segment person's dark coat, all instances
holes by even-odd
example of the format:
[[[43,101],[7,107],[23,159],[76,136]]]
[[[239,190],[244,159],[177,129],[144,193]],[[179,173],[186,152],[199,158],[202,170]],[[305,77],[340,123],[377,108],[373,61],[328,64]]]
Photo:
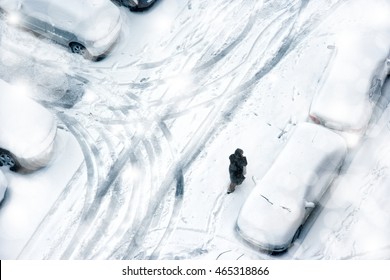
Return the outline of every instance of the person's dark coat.
[[[239,185],[243,182],[245,178],[244,173],[244,167],[247,166],[247,161],[246,157],[243,156],[243,151],[240,149],[236,149],[235,153],[230,155],[229,157],[230,163],[229,167],[229,171],[231,183],[236,184],[234,185]]]

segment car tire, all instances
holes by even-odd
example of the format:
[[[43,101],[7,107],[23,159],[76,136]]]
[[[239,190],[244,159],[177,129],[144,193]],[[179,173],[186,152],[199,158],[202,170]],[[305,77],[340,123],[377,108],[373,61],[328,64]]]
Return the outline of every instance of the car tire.
[[[129,6],[129,10],[133,12],[140,10],[139,9],[139,7],[137,6]]]
[[[74,42],[75,43],[70,43],[69,47],[70,47],[72,53],[78,54],[83,56],[83,57],[88,59],[90,56],[88,50],[82,44]]]
[[[14,157],[8,151],[0,149],[0,167],[4,166],[9,167],[11,171],[15,171],[15,172],[19,170],[20,166]]]

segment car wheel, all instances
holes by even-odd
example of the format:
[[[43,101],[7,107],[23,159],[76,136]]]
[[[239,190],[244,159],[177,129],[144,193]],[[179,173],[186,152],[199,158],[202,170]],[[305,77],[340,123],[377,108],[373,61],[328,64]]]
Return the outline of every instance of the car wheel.
[[[137,6],[129,6],[129,10],[133,12],[136,11],[140,10],[139,9],[139,7]]]
[[[88,58],[89,56],[89,54],[87,50],[82,44],[78,43],[71,43],[70,46],[70,48],[72,52],[73,53],[81,55],[85,58]]]
[[[15,172],[18,166],[18,165],[16,161],[9,152],[3,150],[1,151],[0,152],[0,166],[3,166],[10,167],[10,170]]]

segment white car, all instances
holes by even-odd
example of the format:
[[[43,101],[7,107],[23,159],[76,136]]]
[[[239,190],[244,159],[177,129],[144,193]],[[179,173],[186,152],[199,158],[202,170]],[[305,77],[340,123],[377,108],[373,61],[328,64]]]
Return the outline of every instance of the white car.
[[[328,188],[333,179],[337,175],[346,155],[347,149],[344,138],[329,129],[310,123],[303,123],[297,125],[284,148],[266,174],[254,188],[241,208],[236,224],[238,232],[245,240],[267,252],[282,252],[288,249],[299,234],[301,227],[313,209],[319,202],[322,196]]]
[[[6,179],[2,171],[0,169],[0,204],[3,201],[8,184]]]
[[[98,58],[104,56],[112,47],[116,41],[119,35],[121,27],[120,9],[109,0],[68,0],[64,1],[52,0],[0,0],[0,7],[9,22],[17,24],[34,32],[42,35],[62,45],[69,47],[72,52],[80,54],[88,58]]]
[[[0,166],[9,166],[11,170],[16,171],[21,168],[27,170],[35,170],[44,166],[50,161],[53,151],[54,143],[57,132],[57,125],[53,114],[41,105],[17,91],[14,87],[0,79]]]
[[[357,34],[349,33],[335,45],[334,56],[327,71],[323,76],[324,78],[312,102],[309,115],[314,122],[339,131],[364,132],[369,124],[374,108],[381,95],[381,90],[385,80],[389,73],[389,44],[384,44],[378,41],[379,36],[374,32],[370,34],[363,32]],[[384,35],[383,38],[388,38],[388,35]]]

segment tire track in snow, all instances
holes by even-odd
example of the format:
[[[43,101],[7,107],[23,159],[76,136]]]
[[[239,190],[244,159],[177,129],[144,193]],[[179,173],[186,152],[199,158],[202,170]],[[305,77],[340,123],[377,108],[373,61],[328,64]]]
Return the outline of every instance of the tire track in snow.
[[[148,143],[144,140],[140,138],[133,140],[132,146],[122,151],[117,160],[111,168],[107,176],[107,179],[98,184],[99,188],[96,192],[93,202],[85,208],[85,211],[82,215],[82,220],[69,246],[63,254],[61,258],[66,259],[70,258],[76,254],[77,258],[82,258],[89,257],[93,248],[93,244],[102,238],[104,234],[101,230],[110,225],[110,220],[116,211],[115,209],[108,211],[101,217],[97,217],[97,214],[102,207],[102,202],[110,190],[121,187],[119,186],[121,185],[115,184],[115,180],[119,177],[122,171],[122,167],[127,163],[127,159],[132,156],[132,151],[136,151],[140,149],[142,143]],[[94,222],[98,218],[102,220],[102,226],[98,227],[98,231],[94,226]],[[92,241],[88,242],[89,238],[88,233],[91,229],[97,233],[92,237]],[[154,155],[149,153],[149,157],[153,161]],[[112,196],[108,196],[108,198],[113,204]],[[83,245],[83,240],[87,240],[87,245]]]
[[[177,178],[176,174],[181,174],[201,151],[200,146],[211,136],[207,132],[209,129],[210,120],[215,122],[220,111],[220,107],[216,105],[214,109],[210,111],[208,115],[197,130],[197,134],[193,136],[183,149],[184,152],[181,154],[180,158],[175,165],[170,168],[165,179],[160,188],[155,195],[156,199],[151,203],[142,225],[135,233],[133,240],[129,244],[123,253],[122,259],[132,259],[137,251],[146,237],[151,223],[153,219],[153,213],[155,213],[158,206],[161,202],[160,198],[168,191],[169,187],[180,182],[180,178]],[[176,207],[181,205],[180,201],[181,197],[176,196]],[[179,210],[179,208],[175,208],[172,216],[175,217]],[[168,225],[167,229],[171,229],[174,225]],[[172,219],[171,221],[176,221],[176,219]]]
[[[89,221],[91,217],[89,214],[100,201],[100,199],[108,189],[98,188],[103,176],[97,166],[104,166],[102,156],[102,149],[99,150],[93,142],[97,141],[92,139],[80,124],[79,122],[72,118],[67,116],[61,115],[64,123],[66,124],[79,142],[87,162],[88,182],[89,186],[86,194],[85,201],[81,216],[82,218],[79,223],[78,228],[71,242],[72,244],[76,244],[75,239],[81,239],[77,233],[79,233],[87,230]],[[112,147],[112,141],[101,131],[96,132],[103,141],[98,141],[99,143],[107,146]],[[66,255],[62,257],[66,257]]]
[[[106,255],[111,251],[113,246],[118,246],[123,235],[126,231],[134,225],[138,215],[141,215],[139,206],[142,207],[145,201],[145,197],[141,183],[142,183],[141,178],[136,178],[132,190],[131,197],[127,191],[124,195],[129,198],[126,209],[120,209],[123,213],[123,218],[118,223],[118,217],[114,221],[115,224],[119,223],[120,224],[115,226],[117,227],[113,233],[103,237],[99,242],[101,244],[106,244],[106,246],[102,246],[95,252],[88,252],[88,255],[85,253],[88,259],[109,259]],[[132,166],[140,168],[139,172],[141,172],[143,166],[139,164],[136,165],[136,162],[132,162]],[[106,226],[112,227],[112,223]]]
[[[131,198],[135,196],[134,192],[139,192],[141,187],[139,178],[129,178],[133,190],[129,195],[129,192],[123,193],[120,192],[124,182],[118,177],[114,182],[110,183],[111,193],[103,196],[104,198],[99,204],[99,209],[95,212],[97,212],[96,222],[90,227],[91,233],[84,238],[84,242],[82,242],[81,249],[77,251],[76,259],[91,259],[91,257],[100,246],[95,244],[104,244],[103,248],[107,251],[110,243],[102,242],[106,235],[108,230],[115,226],[115,223],[120,222],[115,217],[120,211],[122,207],[129,210],[135,206],[137,206],[137,213],[142,206],[143,200],[138,200],[136,204],[125,207],[117,201],[124,195],[128,196]],[[123,166],[126,170],[128,165],[141,171],[139,172],[144,172],[143,168],[145,165],[141,158],[137,158],[134,153],[129,153],[130,162]],[[131,226],[132,220],[126,220],[122,219],[121,223],[130,224]]]
[[[153,251],[150,256],[149,259],[158,259],[160,254],[160,251],[164,246],[169,239],[171,233],[173,232],[178,221],[180,216],[179,215],[180,211],[178,210],[181,209],[183,201],[184,189],[184,179],[182,170],[178,170],[178,172],[176,175],[176,182],[177,180],[176,187],[175,197],[174,201],[173,206],[174,211],[172,213],[168,223],[168,227],[164,230],[164,233],[158,244]]]
[[[77,227],[77,229],[71,240],[66,251],[62,254],[61,258],[66,260],[69,256],[65,253],[69,252],[68,248],[75,246],[76,242],[76,235],[78,239],[81,237],[77,234],[88,229],[88,222],[90,218],[89,212],[91,208],[95,204],[96,198],[92,196],[97,193],[99,188],[99,185],[103,178],[103,175],[101,171],[97,166],[103,166],[103,163],[100,157],[100,153],[94,143],[95,142],[76,120],[68,116],[62,115],[63,121],[67,125],[69,129],[75,136],[78,140],[86,160],[88,177],[87,184],[88,186],[86,190],[84,206],[80,215],[81,219]]]
[[[94,153],[90,152],[90,144],[95,141],[81,133],[77,133],[76,127],[80,127],[80,123],[73,119],[71,121],[67,120],[63,121],[74,129],[73,133],[79,141],[82,141],[85,145],[82,144],[82,149],[87,159],[92,158],[100,160],[99,164],[94,163],[93,168],[88,168],[88,170],[95,170],[94,172],[90,173],[89,183],[90,182],[96,181],[92,184],[98,189],[88,193],[90,198],[86,199],[87,202],[84,207],[81,221],[76,232],[73,237],[71,244],[66,250],[62,256],[62,258],[70,258],[82,241],[84,237],[83,236],[89,231],[88,224],[92,224],[96,217],[95,212],[96,214],[101,205],[102,200],[111,189],[115,179],[121,171],[121,167],[126,160],[128,153],[116,162],[117,168],[111,168],[111,173],[106,181],[102,183],[102,179],[96,179],[94,175],[91,174],[97,174],[95,165],[104,166],[101,151],[93,144]],[[95,135],[98,134],[101,140],[99,145],[107,145],[108,147],[112,147],[112,142],[108,136],[110,131],[105,133],[100,129],[93,129]],[[105,123],[105,128],[106,126],[113,123],[120,124],[122,116],[115,114],[117,121]],[[89,114],[81,114],[77,113],[77,107],[76,110],[76,115],[78,115],[82,118],[87,118]],[[112,211],[105,217],[107,226],[109,223],[108,219],[112,216]],[[154,155],[149,152],[149,156],[153,162],[154,160]],[[95,121],[103,123],[102,119],[95,117]],[[141,140],[137,140],[134,146],[138,146]],[[120,110],[122,114],[126,112],[126,108]],[[98,235],[95,235],[94,240],[99,239]],[[88,249],[84,252],[84,256],[86,256]],[[128,141],[123,137],[122,142]],[[143,143],[147,145],[147,141],[144,140]],[[156,142],[154,139],[154,147],[156,147]],[[128,122],[126,121],[121,124],[128,124]],[[94,198],[91,197],[95,194]],[[92,246],[86,246],[89,248]]]
[[[157,189],[154,189],[150,192],[155,193],[159,193],[153,195],[150,197],[148,206],[145,214],[135,223],[137,225],[128,229],[126,233],[122,234],[122,238],[121,240],[113,251],[109,258],[113,258],[115,259],[119,258],[128,251],[128,244],[139,243],[139,241],[136,235],[136,232],[145,227],[144,223],[145,219],[150,219],[152,220],[155,216],[156,211],[155,210],[161,202],[161,197],[163,197],[163,191],[160,190],[160,185],[157,185]],[[169,130],[162,121],[158,122],[157,120],[158,124],[158,128],[161,130],[162,134],[168,145],[168,151],[171,157],[175,156],[176,148],[171,145],[172,136]],[[156,150],[161,152],[161,148],[158,139],[154,139],[152,142],[153,146],[154,147],[158,146]],[[174,204],[180,204],[182,199],[176,199],[175,197]],[[163,174],[164,178],[171,175],[169,171]],[[180,194],[180,185],[175,193]],[[158,165],[163,167],[163,164]],[[152,185],[156,182],[151,182]],[[165,170],[162,168],[158,168],[161,169]]]
[[[221,60],[229,53],[239,45],[248,35],[254,26],[258,15],[256,11],[256,4],[254,1],[254,11],[248,7],[250,13],[249,18],[244,21],[242,22],[246,22],[242,31],[237,34],[232,41],[226,44],[226,40],[222,49],[213,54],[213,56],[205,62],[203,62],[199,65],[195,65],[192,71],[197,72],[203,70],[209,70],[212,66],[216,64]],[[202,57],[199,59],[201,62],[206,55],[209,49],[213,45],[211,45],[204,51]],[[213,42],[218,42],[217,38],[213,37]],[[230,9],[235,11],[234,7]]]
[[[99,163],[99,152],[94,143],[94,142],[88,133],[76,120],[71,117],[61,114],[57,115],[67,127],[69,130],[75,137],[79,143],[84,155],[84,160],[86,165],[87,177],[87,181],[85,189],[84,203],[83,207],[81,211],[85,211],[86,208],[91,204],[93,200],[92,195],[97,187],[99,180],[100,175],[97,167]],[[36,233],[43,231],[39,228],[44,228],[49,222],[49,224],[53,222],[50,218],[45,218],[41,223]],[[70,181],[69,186],[68,184],[67,189],[70,189],[74,188],[73,184],[77,186],[78,181]],[[51,208],[50,212],[54,212],[57,205],[55,205]],[[30,239],[34,242],[36,237],[34,236]],[[52,252],[46,257],[51,258],[49,257],[55,253]],[[61,239],[56,242],[64,242]],[[33,245],[27,244],[28,247]],[[53,217],[56,219],[61,217]],[[72,229],[68,229],[67,233],[68,232]]]
[[[16,259],[36,259],[35,255],[37,251],[42,250],[40,245],[46,242],[41,239],[47,239],[47,236],[52,236],[52,230],[57,228],[57,223],[52,222],[58,220],[60,216],[64,214],[61,210],[60,212],[59,209],[63,209],[63,204],[68,202],[66,200],[72,200],[71,196],[79,190],[76,189],[80,188],[83,191],[86,185],[83,179],[81,179],[82,175],[86,173],[85,167],[85,163],[83,162],[72,177],[51,208],[34,231],[33,233],[20,252]],[[48,259],[55,254],[55,248],[49,247],[44,254],[44,257],[41,259]],[[71,227],[67,227],[64,233],[65,236],[71,233]]]
[[[106,209],[110,209],[109,214],[104,216],[104,220],[101,226],[93,229],[96,232],[93,238],[87,238],[89,245],[84,249],[84,253],[79,253],[82,258],[94,258],[93,250],[97,243],[101,243],[101,238],[105,237],[104,230],[113,224],[112,219],[115,223],[119,223],[121,224],[120,228],[109,236],[110,244],[104,247],[105,251],[109,252],[110,250],[115,251],[115,247],[120,243],[118,240],[122,239],[128,227],[129,228],[133,229],[138,227],[139,221],[135,218],[136,214],[132,214],[133,219],[129,220],[127,215],[120,221],[111,218],[121,209],[115,206],[116,201],[111,199],[110,206],[101,208]],[[137,195],[138,199],[136,200],[136,204],[128,205],[127,209],[129,211],[137,205],[137,214],[142,217],[144,214],[145,210],[141,211],[149,202],[151,193],[153,193],[153,189],[146,191],[143,185],[148,185],[153,186],[154,170],[153,166],[154,166],[156,159],[154,151],[150,143],[144,138],[142,142],[148,156],[149,161],[148,165],[143,163],[142,157],[133,155],[133,160],[139,170],[139,174],[145,174],[144,166],[149,166],[149,176],[143,176],[137,180],[133,187],[134,191],[141,194]],[[145,182],[142,186],[141,182],[147,178],[150,178],[150,183]],[[114,185],[119,188],[113,192],[119,191],[121,186],[120,182]],[[116,239],[115,243],[111,242]],[[148,194],[147,198],[145,194]]]
[[[216,63],[224,57],[228,53],[237,46],[240,41],[249,33],[256,19],[256,14],[252,12],[252,15],[249,20],[245,16],[242,22],[246,23],[244,30],[237,36],[235,36],[235,40],[221,50],[219,54],[203,64],[205,66],[199,65],[195,68],[204,69],[209,68],[211,65]],[[140,64],[130,65],[141,71],[144,70],[153,70],[156,72],[161,71],[161,69],[169,69],[171,64],[175,64],[175,69],[178,61],[183,61],[183,57],[187,58],[190,56],[185,52],[175,52],[167,59],[156,62],[152,62]],[[148,81],[146,85],[144,82],[135,82],[131,81],[125,82],[120,82],[121,85],[126,85],[131,88],[137,89],[138,88],[142,89],[146,86],[159,85],[163,84],[172,74],[167,74],[163,77]],[[97,76],[95,72],[104,73],[100,67],[95,69],[93,65],[90,65],[88,69],[80,68],[76,69],[75,74],[85,77],[89,79],[94,79],[93,77]],[[116,77],[124,73],[128,72],[128,68],[116,67],[110,71],[110,76],[114,81]],[[223,5],[216,5],[217,13],[228,13],[223,7],[225,5],[229,7],[228,11],[234,11],[234,9],[230,7],[231,3],[223,0]],[[198,51],[197,49],[191,51],[190,57],[196,55]],[[255,0],[250,1],[254,6],[258,6]],[[171,38],[176,38],[178,35],[174,33]],[[210,24],[200,24],[205,26],[209,28]],[[195,29],[196,30],[202,29],[198,25]],[[184,26],[179,30],[187,30]],[[198,18],[196,22],[201,22]],[[109,70],[109,66],[104,69]],[[210,8],[208,9],[212,11],[214,9]],[[239,6],[243,4],[235,4]],[[202,14],[199,18],[203,18]],[[170,43],[165,45],[170,46]],[[215,5],[218,3],[212,3]],[[194,32],[188,32],[191,34]]]
[[[85,235],[92,226],[95,220],[102,201],[105,196],[112,187],[113,183],[118,176],[122,168],[127,162],[131,156],[133,147],[138,145],[140,140],[136,139],[130,148],[127,148],[122,151],[119,156],[110,169],[105,179],[103,180],[99,179],[98,189],[94,192],[95,196],[92,203],[83,211],[82,216],[81,222],[69,246],[62,255],[61,259],[70,259],[73,254],[82,241]]]
[[[194,75],[194,80],[199,82],[206,77],[208,77],[208,72],[210,72],[214,65],[223,59],[226,61],[226,56],[239,46],[239,44],[243,39],[249,35],[253,28],[254,24],[254,19],[260,15],[252,14],[249,21],[247,22],[246,27],[231,44],[221,51],[225,54],[222,56],[218,56],[198,66],[190,72],[190,75]],[[165,101],[164,106],[168,103],[174,104],[175,108],[183,108],[181,113],[177,115],[181,115],[191,110],[187,105],[181,106],[177,106],[178,102],[189,102],[203,94],[207,93],[206,87],[211,87],[217,82],[223,79],[226,79],[227,75],[235,71],[240,71],[239,67],[245,63],[249,58],[253,49],[233,68],[233,69],[219,77],[210,79],[200,88],[196,88],[188,93],[184,92],[184,93]],[[289,14],[284,9],[280,15],[276,16],[274,20],[261,31],[260,35],[266,33],[269,27],[278,20],[284,20]],[[203,106],[208,106],[214,103],[217,96],[205,101],[200,104],[192,105],[192,108],[197,108]],[[163,80],[159,80],[159,83],[163,83]],[[159,107],[160,102],[155,105]],[[279,29],[284,31],[284,27]],[[265,47],[264,52],[268,49]],[[291,6],[287,7],[291,9]]]

